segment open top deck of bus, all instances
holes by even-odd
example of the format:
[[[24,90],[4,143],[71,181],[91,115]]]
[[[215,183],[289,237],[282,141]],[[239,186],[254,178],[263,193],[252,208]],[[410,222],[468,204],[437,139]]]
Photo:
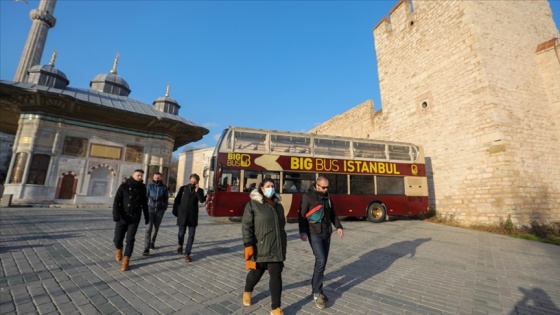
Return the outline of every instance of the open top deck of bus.
[[[423,153],[421,147],[408,143],[386,141],[333,136],[283,131],[268,130],[231,126],[224,130],[217,147],[219,152],[244,153],[320,157],[353,159],[394,162],[405,162],[414,163],[419,159],[423,159]]]

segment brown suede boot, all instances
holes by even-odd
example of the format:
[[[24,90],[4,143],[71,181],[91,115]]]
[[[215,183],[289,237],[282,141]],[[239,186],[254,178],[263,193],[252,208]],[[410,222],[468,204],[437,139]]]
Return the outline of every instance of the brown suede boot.
[[[121,267],[121,271],[128,271],[129,269],[129,265],[130,257],[128,256],[124,256],[124,259]]]
[[[252,292],[243,292],[242,301],[244,306],[251,306],[251,298]]]
[[[117,262],[118,261],[120,262],[122,259],[122,253],[123,249],[121,248],[117,248],[116,250],[116,254],[115,258]]]

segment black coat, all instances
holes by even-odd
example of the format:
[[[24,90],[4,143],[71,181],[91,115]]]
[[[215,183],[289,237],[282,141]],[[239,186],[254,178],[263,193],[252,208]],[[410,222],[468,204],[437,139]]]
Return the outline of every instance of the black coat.
[[[120,185],[115,196],[113,206],[113,219],[116,223],[122,219],[125,219],[130,222],[139,222],[143,213],[147,225],[149,219],[148,204],[146,195],[147,193],[145,184],[134,180],[133,178],[129,178],[128,180]]]
[[[175,198],[173,206],[173,213],[177,218],[177,225],[181,226],[185,226],[194,227],[198,225],[199,202],[202,203],[206,201],[206,196],[204,195],[204,191],[201,187],[195,192],[191,185],[190,184],[181,186]]]

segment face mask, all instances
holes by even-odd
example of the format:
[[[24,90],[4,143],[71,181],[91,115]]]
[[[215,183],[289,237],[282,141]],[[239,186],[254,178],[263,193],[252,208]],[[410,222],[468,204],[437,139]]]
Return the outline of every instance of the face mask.
[[[265,188],[265,190],[264,194],[267,198],[271,198],[274,195],[275,191],[273,187],[267,187],[269,188]]]

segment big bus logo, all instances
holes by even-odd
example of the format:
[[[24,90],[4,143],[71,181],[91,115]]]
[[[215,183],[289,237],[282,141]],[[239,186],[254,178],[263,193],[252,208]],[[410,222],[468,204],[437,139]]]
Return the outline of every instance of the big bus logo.
[[[227,159],[227,166],[247,167],[251,165],[250,156],[249,154],[229,153]]]

